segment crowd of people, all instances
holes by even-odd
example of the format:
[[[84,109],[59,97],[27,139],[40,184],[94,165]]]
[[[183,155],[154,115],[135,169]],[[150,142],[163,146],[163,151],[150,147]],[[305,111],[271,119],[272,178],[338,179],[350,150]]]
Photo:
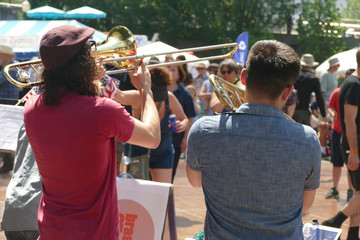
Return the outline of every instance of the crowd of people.
[[[153,181],[173,183],[180,157],[186,158],[186,173],[191,186],[203,188],[207,210],[204,228],[205,239],[302,239],[302,213],[310,209],[315,198],[316,190],[320,185],[321,160],[331,153],[333,186],[324,198],[339,198],[338,188],[343,164],[348,168],[347,204],[337,215],[321,224],[339,228],[346,219],[350,217],[350,226],[347,239],[359,239],[360,181],[359,157],[360,115],[360,50],[356,53],[357,69],[349,69],[341,87],[335,74],[341,64],[337,58],[330,58],[328,70],[317,79],[312,69],[318,65],[311,53],[300,56],[286,44],[272,40],[257,41],[250,50],[245,67],[230,59],[208,64],[201,62],[196,65],[196,74],[192,76],[186,64],[148,69],[143,59],[135,61],[133,72],[109,78],[101,59],[93,58],[89,41],[95,29],[61,26],[48,31],[41,40],[39,51],[42,62],[40,93],[30,96],[24,105],[24,123],[19,132],[17,149],[12,159],[3,157],[4,165],[0,173],[13,170],[14,174],[8,186],[1,224],[7,239],[119,239],[119,222],[116,183],[121,155],[132,157],[148,153],[150,157],[150,176]],[[233,84],[246,84],[244,103],[235,111],[230,111],[219,101],[209,82],[209,74],[214,74]],[[19,100],[19,89],[6,80],[2,71],[0,75],[0,98]],[[11,48],[0,44],[0,61],[2,68],[16,59]],[[176,240],[176,224],[169,219],[168,226],[171,238]],[[168,119],[171,114],[176,114],[175,130],[171,130]],[[168,55],[165,62],[185,60],[185,55],[175,57]],[[161,63],[157,57],[151,57],[147,65]],[[173,197],[168,204],[175,210]],[[107,82],[100,80],[110,78]]]

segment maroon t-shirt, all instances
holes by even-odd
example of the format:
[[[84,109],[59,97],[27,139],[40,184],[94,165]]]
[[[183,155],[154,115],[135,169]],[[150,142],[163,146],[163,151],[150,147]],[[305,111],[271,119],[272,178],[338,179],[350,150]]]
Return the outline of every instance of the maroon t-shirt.
[[[135,122],[121,105],[110,99],[85,96],[70,92],[61,92],[60,106],[45,106],[43,102],[43,96],[33,96],[26,103],[24,110],[24,118],[26,131],[42,178],[42,185],[43,193],[38,212],[38,223],[40,234],[40,239],[64,240],[69,239],[105,239],[110,240],[119,239],[119,225],[117,201],[116,178],[115,137],[122,142],[128,141],[132,134]]]

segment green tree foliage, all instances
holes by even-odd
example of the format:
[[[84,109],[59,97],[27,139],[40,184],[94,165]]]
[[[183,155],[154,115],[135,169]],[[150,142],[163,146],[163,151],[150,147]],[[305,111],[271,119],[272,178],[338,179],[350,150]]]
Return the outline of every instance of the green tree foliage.
[[[117,25],[122,25],[127,26],[134,34],[144,34],[151,37],[153,33],[158,32],[162,40],[169,43],[177,46],[185,39],[200,43],[198,45],[221,43],[232,41],[242,32],[249,31],[250,35],[250,44],[260,39],[268,38],[273,39],[271,31],[286,27],[287,20],[294,9],[293,0],[224,0],[220,1],[216,0],[199,0],[195,2],[191,0],[116,0],[118,1],[110,0],[79,0],[75,1],[71,0],[30,0],[33,9],[47,4],[54,7],[62,9],[66,6],[69,10],[86,5],[106,12],[108,17],[104,20],[79,20],[82,22],[103,31],[107,31]]]
[[[342,17],[352,19],[360,19],[360,14],[359,16],[360,8],[360,1],[358,0],[347,0],[347,7],[343,9],[342,14],[341,12]]]
[[[298,22],[298,41],[300,50],[305,53],[312,53],[317,61],[321,62],[325,60],[329,57],[338,52],[345,50],[346,46],[345,43],[341,43],[341,39],[338,37],[343,34],[343,30],[338,25],[340,18],[339,10],[336,7],[335,0],[303,0],[302,15]]]

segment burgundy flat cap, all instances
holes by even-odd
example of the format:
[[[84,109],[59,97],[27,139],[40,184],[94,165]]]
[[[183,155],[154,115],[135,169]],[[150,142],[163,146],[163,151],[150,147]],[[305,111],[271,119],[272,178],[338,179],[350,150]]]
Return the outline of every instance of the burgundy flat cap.
[[[46,33],[42,38],[40,42],[40,56],[45,68],[48,70],[52,70],[57,68],[63,65],[67,62],[79,51],[81,46],[92,36],[95,31],[93,28],[83,28],[77,27],[70,25],[65,25],[56,27]]]

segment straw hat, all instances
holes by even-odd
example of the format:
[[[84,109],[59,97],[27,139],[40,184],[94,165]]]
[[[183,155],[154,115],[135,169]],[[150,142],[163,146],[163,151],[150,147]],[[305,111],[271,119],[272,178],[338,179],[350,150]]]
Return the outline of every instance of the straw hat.
[[[200,63],[197,64],[196,68],[206,68],[205,64],[200,62]]]
[[[329,63],[329,67],[330,67],[340,64],[339,60],[337,59],[339,58],[333,58],[328,61]]]
[[[314,61],[314,56],[311,54],[306,54],[302,55],[302,56],[300,61],[302,66],[314,67],[318,65],[319,63]]]
[[[0,45],[0,53],[6,54],[8,55],[15,56],[15,55],[11,47],[4,45]]]

